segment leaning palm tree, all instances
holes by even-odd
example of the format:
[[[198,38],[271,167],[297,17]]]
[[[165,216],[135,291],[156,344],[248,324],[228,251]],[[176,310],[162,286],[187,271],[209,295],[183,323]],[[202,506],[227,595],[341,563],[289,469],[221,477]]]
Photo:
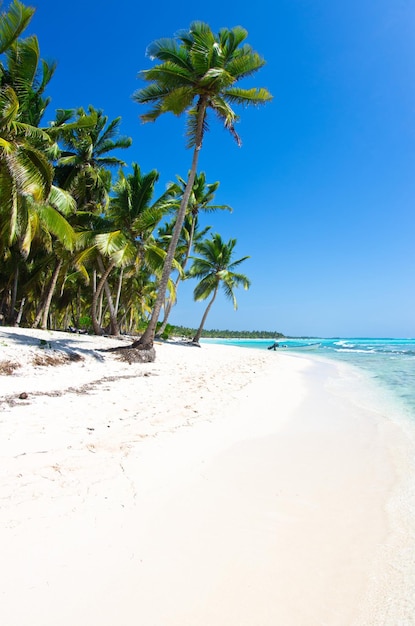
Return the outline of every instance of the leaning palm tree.
[[[206,300],[211,294],[212,296],[204,313],[199,327],[193,339],[193,343],[198,344],[209,312],[216,298],[220,285],[222,285],[226,297],[232,300],[235,311],[237,307],[237,302],[234,293],[234,289],[242,285],[244,289],[248,289],[250,285],[249,279],[245,275],[232,271],[250,257],[246,256],[236,261],[232,261],[232,256],[237,239],[230,239],[228,243],[224,242],[219,234],[214,234],[211,238],[195,246],[195,250],[200,256],[195,258],[189,273],[190,277],[201,279],[194,290],[194,299],[197,301]]]
[[[272,97],[265,88],[244,89],[237,86],[237,82],[252,75],[264,65],[265,61],[245,42],[247,31],[239,26],[230,29],[222,29],[215,35],[207,24],[200,22],[193,22],[188,30],[180,31],[174,39],[160,39],[150,45],[147,52],[151,58],[161,62],[151,69],[142,71],[139,76],[150,85],[135,92],[134,99],[138,104],[152,104],[152,109],[140,118],[145,122],[155,121],[163,113],[170,112],[176,115],[187,114],[187,125],[188,147],[193,148],[192,164],[177,216],[176,224],[167,254],[156,301],[150,321],[143,335],[133,346],[142,349],[152,349],[158,317],[165,300],[166,289],[176,249],[196,174],[199,156],[207,126],[208,111],[215,113],[240,146],[241,142],[235,128],[238,117],[232,107],[236,105],[259,105],[270,101]]]

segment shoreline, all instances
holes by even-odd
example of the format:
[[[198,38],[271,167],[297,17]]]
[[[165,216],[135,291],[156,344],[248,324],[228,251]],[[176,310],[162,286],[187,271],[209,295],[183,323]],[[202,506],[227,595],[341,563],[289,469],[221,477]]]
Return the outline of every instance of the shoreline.
[[[150,626],[239,626],[246,624],[301,626],[347,626],[413,624],[409,603],[412,586],[404,576],[411,564],[397,572],[396,561],[406,559],[409,514],[401,502],[403,480],[410,482],[408,460],[411,450],[401,426],[354,393],[361,383],[349,368],[310,358],[208,344],[201,349],[172,343],[156,345],[156,363],[127,365],[116,360],[113,354],[94,351],[126,341],[71,334],[0,327],[1,361],[17,358],[23,365],[8,376],[0,376],[2,448],[1,510],[3,568],[1,586],[0,619],[9,626],[91,626],[134,626],[137,622]],[[46,355],[68,353],[79,353],[83,359],[59,365],[32,365],[23,361]]]

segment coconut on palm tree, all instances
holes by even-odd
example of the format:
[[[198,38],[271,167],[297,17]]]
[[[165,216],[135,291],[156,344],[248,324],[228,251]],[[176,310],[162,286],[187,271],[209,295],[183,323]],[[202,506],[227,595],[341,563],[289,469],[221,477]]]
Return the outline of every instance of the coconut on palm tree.
[[[188,30],[181,31],[173,38],[156,40],[148,49],[148,55],[160,62],[151,69],[142,71],[139,76],[150,84],[134,93],[134,100],[140,104],[149,104],[153,107],[140,118],[145,122],[155,121],[163,113],[170,112],[176,115],[187,114],[187,125],[188,147],[193,149],[192,163],[178,213],[175,227],[169,247],[154,309],[146,330],[142,336],[133,346],[142,349],[152,349],[159,314],[164,302],[167,285],[177,244],[187,209],[197,170],[199,156],[207,126],[208,112],[214,113],[240,145],[240,139],[234,127],[239,118],[232,107],[236,105],[261,105],[271,100],[272,96],[265,88],[242,88],[237,85],[238,81],[251,76],[266,63],[246,42],[247,31],[239,26],[229,29],[221,29],[217,35],[204,22],[193,22]]]
[[[194,299],[199,302],[212,296],[204,313],[198,329],[193,339],[193,343],[198,344],[209,312],[217,296],[220,286],[222,286],[226,297],[232,301],[235,311],[238,307],[234,292],[235,288],[242,286],[246,290],[250,285],[249,279],[243,274],[233,271],[250,256],[246,256],[236,261],[232,260],[236,239],[231,239],[226,244],[218,233],[194,247],[199,256],[194,259],[193,264],[189,272],[190,277],[201,279],[194,290]]]

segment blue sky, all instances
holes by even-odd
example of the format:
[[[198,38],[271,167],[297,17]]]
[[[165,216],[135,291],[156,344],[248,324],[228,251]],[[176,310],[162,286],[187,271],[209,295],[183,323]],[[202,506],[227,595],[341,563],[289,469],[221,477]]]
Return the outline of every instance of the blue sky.
[[[411,0],[260,0],[253,3],[231,3],[215,0],[201,4],[160,1],[154,4],[123,0],[117,2],[72,0],[71,4],[47,0],[32,1],[37,10],[29,30],[38,36],[42,57],[58,61],[58,68],[47,93],[53,98],[44,121],[52,120],[55,109],[94,105],[111,118],[122,116],[122,133],[133,137],[133,146],[122,154],[128,163],[138,162],[144,172],[154,168],[160,171],[160,187],[189,170],[192,154],[185,148],[184,119],[166,115],[154,124],[142,125],[138,116],[146,110],[132,101],[133,92],[144,85],[137,78],[138,71],[152,66],[145,54],[147,45],[156,38],[172,36],[195,20],[207,21],[213,30],[241,25],[248,30],[248,41],[268,62],[249,84],[269,88],[275,99],[263,108],[238,111],[242,117],[237,129],[243,142],[241,149],[213,118],[200,159],[200,169],[206,172],[208,182],[220,181],[216,202],[233,206],[233,214],[212,214],[202,222],[226,238],[237,238],[236,257],[251,256],[240,269],[253,281],[249,291],[237,291],[238,311],[222,296],[211,309],[207,328],[279,330],[289,335],[344,336],[415,336],[415,37],[415,3]],[[181,285],[171,322],[197,327],[206,304],[192,302],[193,284]]]

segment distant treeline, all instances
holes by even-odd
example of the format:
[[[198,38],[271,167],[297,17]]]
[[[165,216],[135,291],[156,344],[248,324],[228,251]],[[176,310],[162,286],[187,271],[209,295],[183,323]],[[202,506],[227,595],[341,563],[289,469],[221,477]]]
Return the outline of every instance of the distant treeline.
[[[284,334],[274,331],[247,331],[223,330],[214,329],[210,330],[203,330],[202,337],[207,338],[229,338],[252,339],[276,339],[285,337]],[[181,326],[171,326],[169,329],[169,335],[189,337],[193,337],[196,331],[195,329]]]

